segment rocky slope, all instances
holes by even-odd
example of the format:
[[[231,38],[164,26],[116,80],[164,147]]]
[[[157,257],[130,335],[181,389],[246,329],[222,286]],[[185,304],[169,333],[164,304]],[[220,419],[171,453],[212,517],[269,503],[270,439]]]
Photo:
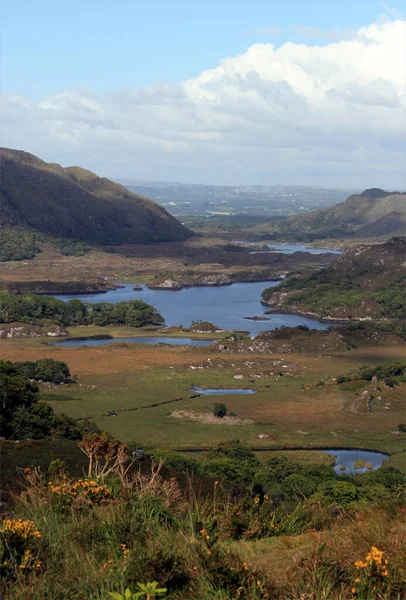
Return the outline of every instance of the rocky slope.
[[[25,152],[0,148],[2,220],[3,226],[23,228],[59,238],[67,238],[98,245],[113,245],[185,240],[193,234],[152,200],[132,193],[122,186],[79,167],[64,168],[57,164],[46,163],[33,155]]]

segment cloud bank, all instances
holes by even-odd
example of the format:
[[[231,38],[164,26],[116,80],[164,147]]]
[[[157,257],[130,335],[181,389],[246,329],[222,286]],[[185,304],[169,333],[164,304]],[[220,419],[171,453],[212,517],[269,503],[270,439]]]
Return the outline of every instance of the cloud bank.
[[[406,21],[396,20],[373,24],[360,30],[351,38],[318,46],[289,43],[277,47],[269,43],[255,43],[243,54],[222,60],[219,65],[177,85],[159,85],[101,95],[88,90],[61,91],[37,103],[22,96],[2,96],[2,145],[31,152],[48,161],[80,165],[110,177],[229,184],[260,183],[265,184],[280,183],[370,187],[378,185],[404,189],[406,184],[405,145],[406,115]],[[143,57],[134,57],[134,65]]]

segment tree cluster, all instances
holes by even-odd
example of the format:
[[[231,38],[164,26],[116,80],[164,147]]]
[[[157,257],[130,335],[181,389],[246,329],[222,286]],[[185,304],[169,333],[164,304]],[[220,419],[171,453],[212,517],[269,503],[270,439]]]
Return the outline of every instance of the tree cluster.
[[[152,306],[140,300],[128,301],[116,303],[101,302],[97,303],[84,302],[79,299],[72,299],[66,302],[51,296],[44,295],[26,294],[18,295],[3,291],[0,294],[0,323],[10,323],[14,322],[37,323],[50,322],[65,326],[88,325],[125,325],[135,327],[141,327],[151,325],[160,325],[164,323],[162,315]]]
[[[30,380],[23,372],[46,373],[46,365],[40,365],[37,371],[35,366],[27,366],[31,363],[20,363],[15,365],[9,361],[0,361],[0,436],[7,439],[40,439],[46,437],[72,439],[81,439],[81,434],[80,430],[73,420],[64,415],[57,415],[49,405],[41,401],[38,385]],[[55,366],[59,369],[60,365]]]

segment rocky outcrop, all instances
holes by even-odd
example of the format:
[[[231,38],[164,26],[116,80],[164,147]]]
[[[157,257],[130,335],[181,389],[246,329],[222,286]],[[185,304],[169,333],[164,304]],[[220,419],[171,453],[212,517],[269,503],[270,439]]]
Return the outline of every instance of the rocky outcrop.
[[[190,331],[194,333],[213,333],[222,331],[220,328],[211,323],[207,321],[196,321],[191,324]]]
[[[50,337],[65,337],[69,335],[67,330],[61,326],[55,324],[43,325],[45,326],[21,323],[15,322],[17,323],[5,324],[0,325],[0,339],[30,338],[47,336]]]

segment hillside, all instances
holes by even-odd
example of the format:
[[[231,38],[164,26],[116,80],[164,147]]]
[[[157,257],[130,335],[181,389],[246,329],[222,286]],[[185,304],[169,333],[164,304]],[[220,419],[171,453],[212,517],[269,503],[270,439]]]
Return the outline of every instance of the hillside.
[[[78,167],[64,168],[57,164],[46,163],[33,155],[25,152],[0,148],[1,177],[2,225],[41,233],[46,235],[99,245],[114,245],[184,240],[192,234],[161,207],[152,200],[132,193],[119,184]]]
[[[352,237],[358,239],[382,238],[386,239],[395,235],[404,235],[406,231],[406,193],[390,193],[377,188],[366,190],[360,194],[351,195],[343,202],[327,208],[323,208],[309,213],[291,216],[286,221],[275,223],[266,223],[256,228],[257,232],[268,233],[272,235],[290,237],[310,240],[326,238],[345,238]]]
[[[263,301],[271,306],[273,310],[285,310],[291,312],[306,312],[322,318],[351,319],[404,319],[406,315],[405,286],[404,270],[406,255],[406,237],[396,237],[385,243],[377,245],[357,245],[336,258],[324,269],[314,271],[310,274],[292,274],[276,288],[269,288],[263,292]]]

